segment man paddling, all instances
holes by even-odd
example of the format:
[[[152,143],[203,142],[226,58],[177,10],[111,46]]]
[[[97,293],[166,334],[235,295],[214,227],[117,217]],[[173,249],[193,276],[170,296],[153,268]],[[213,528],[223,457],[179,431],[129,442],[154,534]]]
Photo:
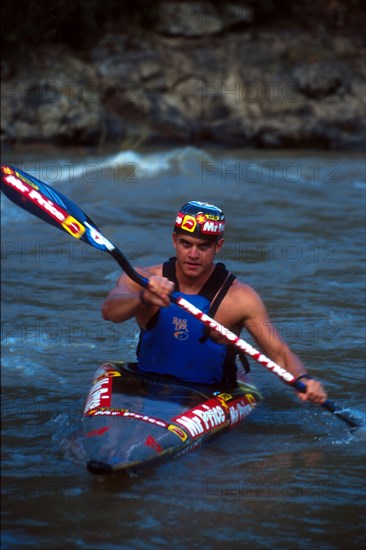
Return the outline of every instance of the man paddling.
[[[102,307],[103,319],[118,323],[135,317],[141,331],[137,352],[139,369],[144,372],[168,376],[189,383],[212,385],[229,388],[234,386],[236,381],[236,351],[216,334],[212,334],[201,322],[171,302],[169,296],[174,290],[191,303],[237,335],[246,328],[266,356],[292,374],[306,386],[306,393],[298,393],[300,399],[320,404],[326,400],[327,396],[322,384],[310,376],[299,358],[293,353],[272,324],[261,298],[250,286],[239,281],[222,264],[214,262],[216,254],[221,250],[224,240],[225,216],[220,208],[206,203],[191,201],[181,208],[176,218],[172,237],[176,256],[165,263],[136,270],[149,280],[148,288],[144,290],[124,274],[119,279],[116,286],[109,294]]]

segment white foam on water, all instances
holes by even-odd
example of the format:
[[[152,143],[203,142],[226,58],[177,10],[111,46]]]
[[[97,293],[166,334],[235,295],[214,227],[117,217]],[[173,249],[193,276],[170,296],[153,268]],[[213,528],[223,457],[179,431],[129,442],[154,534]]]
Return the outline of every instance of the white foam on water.
[[[366,182],[362,181],[353,181],[352,184],[353,187],[357,189],[360,189],[365,190],[366,188]]]
[[[155,177],[173,168],[177,168],[183,174],[191,173],[192,166],[203,161],[213,161],[211,156],[207,151],[190,146],[180,148],[176,148],[167,151],[148,153],[141,153],[130,150],[123,151],[103,157],[95,157],[81,161],[61,160],[57,162],[45,161],[39,167],[37,176],[37,167],[34,175],[42,181],[51,184],[62,181],[72,181],[82,178],[93,180],[92,173],[108,169],[115,170],[119,167],[134,168],[137,176],[146,178]]]
[[[17,162],[13,164],[48,185],[56,188],[62,192],[62,187],[59,183],[67,182],[72,184],[81,180],[85,183],[91,184],[102,181],[102,171],[110,169],[112,178],[116,177],[119,169],[127,170],[128,174],[124,179],[124,183],[133,182],[137,180],[153,178],[172,170],[177,174],[188,176],[201,169],[202,162],[210,162],[214,160],[207,151],[189,146],[164,151],[139,153],[131,150],[122,151],[108,156],[72,159],[45,159],[39,162]],[[23,210],[2,197],[1,202],[2,226],[4,227],[10,223],[17,223],[29,218],[29,213]]]

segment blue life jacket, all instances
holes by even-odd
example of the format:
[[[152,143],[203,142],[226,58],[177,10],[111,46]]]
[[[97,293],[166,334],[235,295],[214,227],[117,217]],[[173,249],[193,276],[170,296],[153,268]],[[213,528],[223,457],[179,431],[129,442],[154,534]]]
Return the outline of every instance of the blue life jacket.
[[[174,303],[168,307],[160,308],[140,333],[140,338],[137,350],[138,368],[144,372],[170,376],[185,382],[209,385],[218,384],[225,386],[236,386],[236,365],[235,358],[237,351],[231,346],[219,343],[209,337],[209,329],[193,316]],[[223,263],[218,263],[210,277],[201,290],[197,295],[180,293],[175,268],[176,258],[172,258],[163,264],[163,275],[175,283],[176,292],[204,312],[213,317],[236,276],[228,272]],[[249,370],[247,361],[245,367]]]

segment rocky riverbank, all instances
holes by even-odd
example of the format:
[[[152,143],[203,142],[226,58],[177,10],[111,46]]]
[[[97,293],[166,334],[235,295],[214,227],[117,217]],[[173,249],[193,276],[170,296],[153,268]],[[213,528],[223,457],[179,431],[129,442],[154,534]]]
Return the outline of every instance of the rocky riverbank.
[[[250,8],[218,13],[209,3],[187,3],[167,2],[155,26],[141,33],[108,33],[91,48],[78,54],[62,45],[41,46],[29,56],[26,63],[3,61],[1,136],[3,143],[38,143],[103,145],[110,142],[138,144],[165,143],[213,143],[231,146],[266,147],[316,147],[326,149],[361,149],[365,147],[365,47],[360,37],[338,32],[330,33],[318,28],[304,30],[290,25],[253,27]]]

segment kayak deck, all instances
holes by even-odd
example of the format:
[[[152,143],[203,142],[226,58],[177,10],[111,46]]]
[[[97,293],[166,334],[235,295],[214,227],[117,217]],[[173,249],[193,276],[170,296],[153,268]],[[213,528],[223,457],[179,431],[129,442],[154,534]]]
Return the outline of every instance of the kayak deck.
[[[134,363],[116,362],[108,362],[98,368],[84,408],[83,419],[83,428],[88,470],[96,474],[116,471],[135,472],[182,453],[191,451],[236,425],[252,412],[262,399],[257,389],[244,381],[239,381],[239,386],[229,392],[185,385],[162,378],[143,374],[137,371]]]

